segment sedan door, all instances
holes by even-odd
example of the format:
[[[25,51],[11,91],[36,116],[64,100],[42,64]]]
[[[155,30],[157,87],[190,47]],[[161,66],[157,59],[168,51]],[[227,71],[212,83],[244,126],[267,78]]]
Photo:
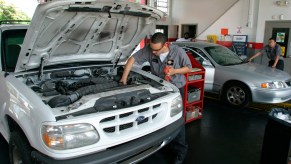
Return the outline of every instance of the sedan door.
[[[204,90],[207,92],[213,92],[214,77],[215,73],[215,68],[211,62],[205,54],[200,49],[191,47],[184,47],[184,48],[186,52],[190,52],[197,61],[204,67],[205,71],[205,79]]]

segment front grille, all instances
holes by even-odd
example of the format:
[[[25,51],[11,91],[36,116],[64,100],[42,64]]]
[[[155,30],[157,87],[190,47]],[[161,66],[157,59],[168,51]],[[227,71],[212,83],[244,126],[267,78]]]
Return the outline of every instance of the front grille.
[[[115,119],[115,116],[110,116],[112,117],[108,117],[101,120],[100,123],[105,122],[111,121]]]
[[[115,127],[110,127],[102,129],[105,131],[103,132],[110,133],[116,132],[115,131]]]
[[[116,133],[117,134],[122,132],[125,130],[132,128],[141,128],[139,127],[143,125],[150,124],[155,119],[156,119],[159,114],[162,110],[162,105],[160,104],[155,104],[155,105],[148,107],[139,109],[138,107],[135,111],[127,112],[120,114],[103,118],[100,122],[100,124],[103,130],[106,134],[112,134]]]
[[[120,124],[119,129],[120,131],[133,127],[133,123],[129,123],[121,125]]]
[[[133,114],[133,112],[129,112],[127,113],[121,114],[120,117],[121,118],[127,117]]]
[[[145,123],[149,121],[149,118],[145,118],[145,119],[139,122],[138,121],[138,125]]]
[[[149,108],[144,108],[137,111],[140,113],[141,113],[145,112],[149,110]]]

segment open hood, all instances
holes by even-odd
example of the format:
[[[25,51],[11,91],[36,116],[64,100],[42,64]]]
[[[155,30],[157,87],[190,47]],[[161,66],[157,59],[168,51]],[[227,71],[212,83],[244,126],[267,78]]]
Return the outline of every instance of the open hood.
[[[119,61],[125,61],[142,39],[152,30],[152,26],[160,19],[166,15],[162,12],[148,6],[121,1],[95,0],[60,0],[42,4],[40,4],[37,8],[25,37],[16,67],[15,72],[23,71],[44,66],[67,63],[87,61],[107,61],[116,62],[120,57]]]

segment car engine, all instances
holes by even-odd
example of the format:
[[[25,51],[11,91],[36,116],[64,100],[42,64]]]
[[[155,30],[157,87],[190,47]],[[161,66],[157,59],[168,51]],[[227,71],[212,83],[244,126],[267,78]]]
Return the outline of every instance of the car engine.
[[[123,71],[123,67],[118,67],[114,69],[111,67],[92,67],[90,68],[79,68],[67,70],[49,71],[45,72],[40,78],[38,74],[32,74],[21,77],[23,82],[42,98],[43,102],[53,108],[70,107],[75,106],[82,97],[110,91],[117,91],[126,88],[141,88],[137,90],[128,90],[128,92],[122,93],[115,92],[113,95],[106,95],[99,98],[92,107],[69,114],[75,116],[97,112],[120,109],[145,103],[167,94],[166,92],[151,93],[147,87],[140,87],[143,86],[148,86],[156,88],[161,87],[161,84],[151,79],[137,73],[131,72],[128,77],[128,81],[127,86],[119,83]],[[79,103],[80,106],[83,103]]]

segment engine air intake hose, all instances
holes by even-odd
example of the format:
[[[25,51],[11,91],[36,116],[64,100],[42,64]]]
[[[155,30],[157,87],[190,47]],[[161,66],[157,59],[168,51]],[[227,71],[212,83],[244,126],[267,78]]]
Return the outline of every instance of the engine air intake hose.
[[[58,107],[65,106],[69,105],[74,102],[81,98],[82,96],[94,93],[102,92],[102,91],[107,89],[116,87],[119,85],[118,82],[112,81],[107,83],[101,84],[92,85],[81,88],[69,95],[65,95],[57,96],[48,101],[48,105],[53,108]]]

